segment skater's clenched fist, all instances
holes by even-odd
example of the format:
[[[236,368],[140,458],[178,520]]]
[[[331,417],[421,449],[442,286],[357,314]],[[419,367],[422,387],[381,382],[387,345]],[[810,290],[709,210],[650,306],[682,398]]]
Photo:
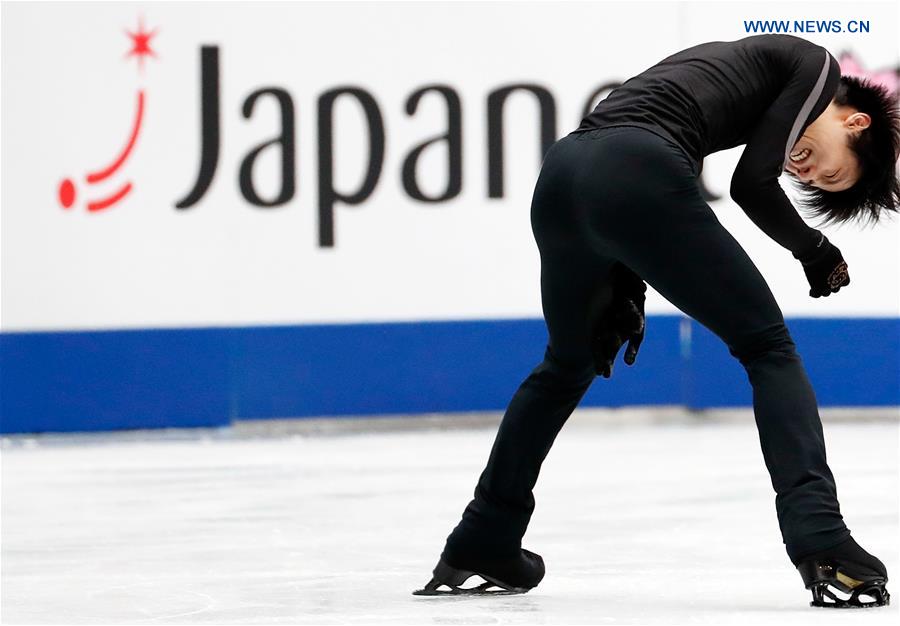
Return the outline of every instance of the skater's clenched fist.
[[[827,297],[850,283],[848,267],[842,256],[841,251],[827,239],[824,234],[819,233],[820,237],[817,242],[815,247],[800,254],[794,253],[793,256],[801,262],[810,286],[809,295],[814,298]]]

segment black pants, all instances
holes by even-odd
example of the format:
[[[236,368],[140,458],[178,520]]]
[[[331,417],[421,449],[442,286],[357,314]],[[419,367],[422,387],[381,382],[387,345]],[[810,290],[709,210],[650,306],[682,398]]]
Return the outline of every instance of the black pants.
[[[462,519],[448,538],[443,557],[450,562],[464,563],[465,555],[474,551],[500,556],[517,553],[535,505],[532,491],[554,439],[595,378],[589,342],[592,325],[611,300],[609,270],[617,261],[628,266],[671,303],[719,336],[746,370],[753,393],[753,407],[764,459],[776,494],[775,505],[786,550],[791,559],[840,543],[850,535],[840,513],[833,476],[829,468],[815,395],[780,310],[764,278],[738,242],[723,227],[701,195],[690,161],[678,146],[648,130],[635,127],[612,127],[567,135],[555,143],[546,154],[533,196],[531,211],[532,228],[540,252],[542,305],[549,336],[543,359],[518,388],[505,413],[487,463]]]

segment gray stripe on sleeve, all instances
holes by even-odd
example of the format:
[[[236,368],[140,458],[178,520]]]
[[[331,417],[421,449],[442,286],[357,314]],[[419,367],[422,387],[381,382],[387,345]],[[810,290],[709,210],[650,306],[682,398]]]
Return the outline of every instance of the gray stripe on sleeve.
[[[800,130],[811,111],[820,97],[827,79],[830,63],[829,54],[826,49],[824,64],[821,72],[815,85],[800,110],[790,131],[785,149],[784,158],[781,168],[782,172],[788,162],[791,149],[797,140]]]

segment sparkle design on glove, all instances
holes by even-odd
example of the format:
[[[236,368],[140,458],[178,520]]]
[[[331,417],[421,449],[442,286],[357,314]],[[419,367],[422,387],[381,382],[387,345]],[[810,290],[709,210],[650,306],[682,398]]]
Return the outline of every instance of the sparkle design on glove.
[[[832,289],[837,289],[842,286],[848,277],[848,268],[847,263],[842,261],[830,274],[827,280],[828,286]]]

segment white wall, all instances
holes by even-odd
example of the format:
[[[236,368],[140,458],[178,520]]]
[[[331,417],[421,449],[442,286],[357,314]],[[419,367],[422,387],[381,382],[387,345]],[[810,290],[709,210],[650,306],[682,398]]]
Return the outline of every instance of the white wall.
[[[486,97],[490,91],[513,82],[539,83],[551,91],[557,103],[557,137],[577,127],[586,97],[603,82],[624,80],[677,50],[703,41],[741,39],[744,19],[868,19],[873,27],[869,34],[804,34],[836,55],[847,48],[870,68],[894,68],[898,61],[897,3],[532,3],[337,3],[4,4],[2,19],[2,330],[22,330],[334,322],[540,316],[539,259],[530,230],[529,205],[539,166],[536,103],[524,94],[513,95],[507,106],[505,198],[487,199]],[[825,230],[848,260],[853,283],[833,298],[810,300],[801,267],[781,247],[764,237],[727,197],[728,182],[742,147],[708,156],[704,166],[706,186],[724,197],[712,207],[761,268],[786,315],[900,315],[900,231],[896,221],[865,232],[853,227]],[[336,208],[336,247],[318,246],[316,104],[323,91],[345,85],[362,86],[377,98],[387,131],[385,161],[376,190],[363,205]],[[405,100],[416,90],[435,81],[453,86],[462,98],[464,184],[460,196],[441,204],[422,205],[406,196],[400,181],[403,158],[418,144],[445,131],[444,106],[433,94],[424,98],[415,116],[404,113]],[[246,152],[279,132],[275,101],[263,98],[248,121],[241,116],[241,104],[252,91],[265,86],[283,87],[293,99],[296,129],[296,195],[287,205],[272,209],[252,208],[238,192],[237,171]],[[205,198],[183,212],[173,207],[195,183],[199,156],[199,54],[204,43],[220,46],[222,145],[216,177]],[[356,103],[338,101],[335,137],[336,187],[349,191],[358,186],[366,160],[365,123]],[[144,124],[132,156],[111,180],[89,187],[82,176],[113,161],[128,137],[138,88],[147,92]],[[425,191],[438,192],[445,182],[445,151],[442,143],[423,158],[418,175]],[[124,30],[136,30],[139,15],[157,34],[150,42],[158,57],[147,59],[140,73]],[[277,149],[259,160],[255,178],[261,193],[274,193],[279,179]],[[135,185],[130,195],[111,209],[89,214],[83,201],[109,193],[128,180]],[[78,201],[67,211],[57,201],[57,185],[66,176],[76,181]],[[676,309],[652,292],[647,312],[672,313]]]

